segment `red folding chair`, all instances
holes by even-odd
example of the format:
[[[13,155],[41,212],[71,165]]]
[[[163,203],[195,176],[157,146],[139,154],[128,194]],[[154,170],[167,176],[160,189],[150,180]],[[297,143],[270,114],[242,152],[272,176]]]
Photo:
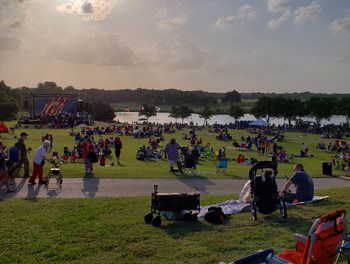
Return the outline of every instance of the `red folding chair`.
[[[307,237],[299,234],[295,234],[293,239],[297,241],[296,251],[291,250],[287,250],[276,256],[296,264],[332,264],[334,261],[338,251],[338,249],[341,245],[343,239],[346,235],[347,226],[346,215],[346,209],[341,209],[328,214],[327,214],[317,219],[312,226]]]

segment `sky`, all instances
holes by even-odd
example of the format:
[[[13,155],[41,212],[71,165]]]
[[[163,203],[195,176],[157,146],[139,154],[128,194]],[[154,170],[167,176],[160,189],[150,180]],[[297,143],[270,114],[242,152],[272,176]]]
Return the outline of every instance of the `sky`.
[[[301,92],[350,93],[350,0],[170,0],[166,1],[150,0],[0,0],[0,79],[13,88],[25,86],[36,87],[39,82],[53,81],[63,88],[70,85],[78,89],[87,88],[114,89],[135,89],[139,87],[150,89],[202,90],[212,92],[225,92],[235,90],[242,92]]]

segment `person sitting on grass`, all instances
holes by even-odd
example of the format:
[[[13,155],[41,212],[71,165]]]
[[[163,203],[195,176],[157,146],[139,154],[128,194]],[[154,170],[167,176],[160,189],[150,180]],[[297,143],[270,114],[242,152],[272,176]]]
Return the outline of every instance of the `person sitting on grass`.
[[[99,165],[101,166],[105,166],[105,157],[106,156],[102,155],[99,161]]]
[[[242,161],[242,154],[239,154],[238,158],[237,159],[237,163],[239,163],[239,165]]]

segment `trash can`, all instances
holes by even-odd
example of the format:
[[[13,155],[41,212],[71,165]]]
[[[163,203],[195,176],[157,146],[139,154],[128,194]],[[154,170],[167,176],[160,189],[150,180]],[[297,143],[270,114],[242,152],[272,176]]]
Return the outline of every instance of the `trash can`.
[[[321,162],[322,164],[322,170],[324,175],[332,175],[332,162],[325,161]]]

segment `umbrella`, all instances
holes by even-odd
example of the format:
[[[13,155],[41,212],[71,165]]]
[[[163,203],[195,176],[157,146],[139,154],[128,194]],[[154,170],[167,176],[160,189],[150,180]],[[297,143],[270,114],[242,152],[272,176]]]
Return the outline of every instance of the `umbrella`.
[[[79,127],[86,127],[88,125],[84,124],[80,124]]]
[[[147,118],[140,118],[139,121],[143,121],[147,120]]]
[[[257,119],[256,121],[249,123],[249,126],[255,125],[256,126],[267,126],[271,124],[261,119]]]

